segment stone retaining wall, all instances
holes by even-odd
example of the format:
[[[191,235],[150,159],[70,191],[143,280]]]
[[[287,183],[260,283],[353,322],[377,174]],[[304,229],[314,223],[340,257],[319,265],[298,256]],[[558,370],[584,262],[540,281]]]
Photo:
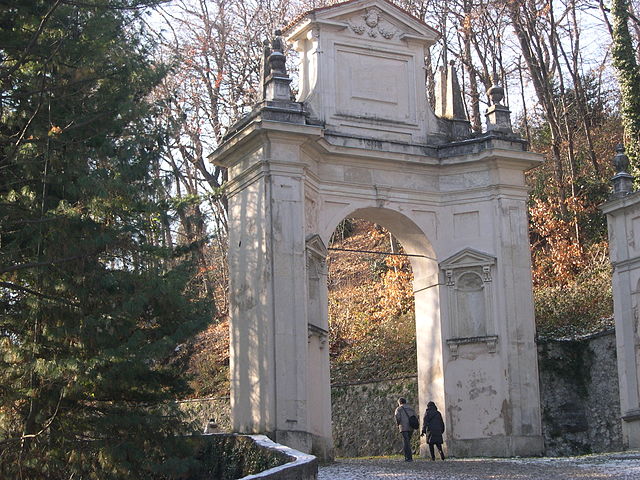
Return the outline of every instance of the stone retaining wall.
[[[317,480],[317,460],[315,456],[306,454],[276,443],[262,435],[212,434],[206,435],[195,435],[184,438],[193,449],[195,463],[188,474],[188,478],[214,480]]]
[[[538,346],[541,398],[546,456],[561,456],[622,450],[622,439],[615,334],[612,330],[579,340],[540,342]]]
[[[394,415],[398,397],[405,397],[409,405],[416,408],[418,398],[417,375],[406,378],[359,384],[332,386],[332,418],[335,455],[339,457],[351,457],[402,454],[402,441],[395,422]],[[414,451],[419,451],[419,435],[413,434]]]
[[[230,417],[230,401],[229,397],[211,397],[213,398],[195,399],[186,400],[177,402],[178,407],[186,416],[192,430],[184,433],[192,433],[197,432],[202,433],[210,420],[213,420],[217,426],[217,431],[224,432],[231,432],[232,429]]]
[[[538,351],[545,454],[549,457],[622,450],[622,443],[615,338],[613,330],[579,340],[539,342]],[[402,445],[393,417],[398,397],[404,396],[410,405],[417,406],[417,376],[391,380],[332,386],[332,412],[335,455],[342,457],[400,454]],[[190,413],[199,432],[209,418],[215,418],[221,431],[230,431],[228,397],[180,402],[181,408]],[[413,434],[414,451],[418,451],[419,435]]]
[[[241,480],[317,480],[318,468],[318,463],[315,456],[306,454],[282,445],[273,442],[265,436],[261,435],[251,435],[250,437],[256,444],[262,450],[274,452],[285,455],[291,460],[282,465],[271,468],[255,474],[243,477]]]

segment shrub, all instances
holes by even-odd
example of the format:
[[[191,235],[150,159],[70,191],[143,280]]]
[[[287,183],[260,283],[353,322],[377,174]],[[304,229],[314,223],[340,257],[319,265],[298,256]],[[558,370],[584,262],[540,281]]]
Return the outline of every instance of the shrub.
[[[536,287],[534,291],[535,312],[537,332],[539,337],[562,337],[583,335],[593,333],[612,326],[613,307],[611,281],[611,268],[606,259],[592,261],[575,279],[563,285],[543,286]]]

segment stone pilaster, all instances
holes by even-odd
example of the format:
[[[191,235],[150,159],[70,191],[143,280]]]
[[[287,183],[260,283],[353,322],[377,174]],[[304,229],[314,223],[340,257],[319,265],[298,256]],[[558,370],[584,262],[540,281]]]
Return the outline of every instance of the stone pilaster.
[[[640,306],[640,220],[640,193],[632,191],[633,177],[627,172],[629,165],[623,146],[619,145],[613,161],[616,173],[612,179],[613,189],[610,200],[601,206],[601,210],[606,214],[609,237],[610,260],[613,266],[612,280],[615,324],[623,440],[624,448],[640,448],[640,328],[638,311]]]

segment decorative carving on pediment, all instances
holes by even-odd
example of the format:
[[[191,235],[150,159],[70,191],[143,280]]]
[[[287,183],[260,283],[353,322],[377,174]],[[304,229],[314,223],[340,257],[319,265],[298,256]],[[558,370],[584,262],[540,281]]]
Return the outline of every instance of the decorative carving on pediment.
[[[367,34],[370,38],[375,38],[379,35],[386,39],[391,39],[400,32],[392,25],[383,19],[381,13],[382,13],[380,9],[376,7],[366,9],[365,13],[348,22],[349,26],[353,32],[359,35],[363,35]]]

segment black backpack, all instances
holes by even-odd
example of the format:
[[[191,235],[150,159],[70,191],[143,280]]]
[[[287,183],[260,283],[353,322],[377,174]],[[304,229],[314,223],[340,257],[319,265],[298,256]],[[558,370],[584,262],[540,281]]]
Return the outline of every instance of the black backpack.
[[[409,424],[412,429],[417,430],[419,429],[419,421],[415,414],[414,415],[408,416]],[[407,415],[408,415],[406,411],[403,406],[403,409]]]

